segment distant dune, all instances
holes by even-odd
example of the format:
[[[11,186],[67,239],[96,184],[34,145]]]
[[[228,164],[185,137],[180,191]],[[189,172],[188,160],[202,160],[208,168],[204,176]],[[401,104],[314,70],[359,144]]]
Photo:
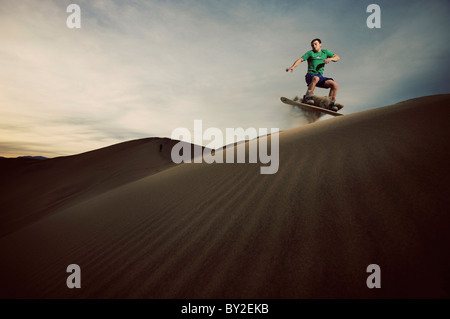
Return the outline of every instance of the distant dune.
[[[53,158],[44,161],[33,157],[21,157],[14,159],[4,158],[0,160],[0,175],[2,176],[0,205],[4,211],[0,215],[0,237],[61,208],[89,198],[132,181],[148,176],[175,165],[171,159],[171,149],[178,141],[165,138],[147,138],[122,143],[77,155]]]
[[[280,155],[278,173],[271,175],[260,175],[260,164],[183,164],[174,166],[170,159],[170,150],[176,141],[148,139],[128,142],[72,157],[44,160],[23,159],[21,163],[0,159],[1,186],[0,297],[5,298],[450,298],[450,205],[449,140],[450,95],[437,95],[415,99],[380,108],[321,121],[279,133]],[[66,267],[77,263],[81,268],[81,289],[68,289]],[[366,267],[375,263],[381,267],[381,288],[368,289]]]
[[[39,156],[21,156],[17,158],[29,158],[33,159],[44,160],[48,159],[47,157]]]

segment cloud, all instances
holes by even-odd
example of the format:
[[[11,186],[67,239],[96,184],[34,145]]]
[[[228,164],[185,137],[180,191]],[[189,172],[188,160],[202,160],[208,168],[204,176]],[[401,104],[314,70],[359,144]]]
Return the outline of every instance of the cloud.
[[[74,123],[69,120],[75,117],[87,123],[104,121],[104,134],[113,130],[134,132],[136,134],[166,136],[175,128],[189,123],[192,119],[208,115],[214,124],[214,113],[248,104],[254,99],[246,93],[253,84],[268,78],[268,72],[257,64],[264,62],[264,55],[271,54],[266,41],[277,32],[270,29],[266,22],[248,18],[250,6],[235,5],[235,9],[226,11],[226,20],[220,13],[225,6],[215,7],[203,6],[198,2],[180,3],[135,2],[130,3],[109,1],[79,2],[82,9],[82,28],[78,30],[65,28],[65,2],[46,1],[39,4],[28,2],[29,6],[9,4],[4,8],[7,19],[2,19],[2,31],[7,40],[1,51],[5,71],[0,79],[4,92],[2,99],[3,105],[14,105],[14,110],[1,108],[2,115],[10,123],[21,122],[39,137],[42,126],[52,126],[56,118],[65,123],[67,128],[59,132],[69,139],[77,129],[83,130],[82,123]],[[7,30],[14,30],[15,37],[7,37]],[[225,125],[236,123],[235,115]],[[22,136],[18,133],[10,131],[9,135]],[[254,73],[256,68],[261,68],[262,72]],[[95,137],[84,136],[90,141]],[[264,18],[260,12],[257,17]]]

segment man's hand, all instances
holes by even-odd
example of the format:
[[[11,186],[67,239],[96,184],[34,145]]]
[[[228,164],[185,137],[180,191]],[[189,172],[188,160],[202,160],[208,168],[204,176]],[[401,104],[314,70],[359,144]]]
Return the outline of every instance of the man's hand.
[[[335,54],[333,57],[325,59],[324,62],[326,64],[327,64],[332,61],[332,62],[336,62],[339,61],[340,57],[339,56]]]
[[[287,68],[286,71],[287,72],[290,70],[292,73],[294,69],[293,65],[292,67]]]

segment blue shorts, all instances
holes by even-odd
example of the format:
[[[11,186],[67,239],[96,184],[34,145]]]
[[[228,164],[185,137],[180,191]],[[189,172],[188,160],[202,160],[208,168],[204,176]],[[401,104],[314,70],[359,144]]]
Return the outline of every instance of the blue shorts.
[[[308,86],[311,82],[313,77],[315,76],[319,77],[319,81],[316,85],[317,87],[326,88],[325,85],[325,81],[329,80],[333,80],[333,78],[331,78],[325,77],[319,74],[317,74],[307,73],[305,76],[305,80]]]

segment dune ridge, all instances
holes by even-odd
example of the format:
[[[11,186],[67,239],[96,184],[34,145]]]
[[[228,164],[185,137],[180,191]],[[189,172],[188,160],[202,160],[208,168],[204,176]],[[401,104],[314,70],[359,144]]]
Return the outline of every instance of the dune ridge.
[[[450,95],[439,95],[410,100],[393,105],[322,121],[280,133],[280,168],[275,175],[259,175],[260,164],[185,164],[169,168],[71,203],[38,220],[0,238],[0,252],[4,257],[0,262],[1,297],[6,298],[343,298],[448,298],[450,294],[450,254],[447,248],[450,237],[448,150],[450,134],[446,124],[450,109]],[[65,285],[67,264],[78,263],[82,271],[82,289],[68,289]],[[382,289],[369,289],[366,285],[368,264],[377,264],[381,267]]]

